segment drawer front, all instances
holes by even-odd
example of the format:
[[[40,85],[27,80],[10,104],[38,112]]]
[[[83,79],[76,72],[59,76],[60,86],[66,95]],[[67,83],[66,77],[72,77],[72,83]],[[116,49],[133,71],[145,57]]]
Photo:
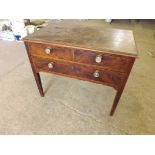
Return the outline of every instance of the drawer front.
[[[41,72],[40,71],[52,73],[58,74],[62,75],[79,79],[97,83],[106,84],[113,87],[117,89],[122,80],[124,76],[124,74],[122,73],[112,71],[108,71],[103,69],[101,69],[98,67],[88,67],[84,65],[80,65],[75,63],[59,61],[54,59],[41,58],[36,56],[33,56],[32,59],[35,66],[37,72]]]
[[[115,88],[117,88],[120,84],[124,76],[124,74],[116,72],[103,70],[96,68],[92,67],[94,68],[89,68],[83,65],[79,65],[75,64],[74,67],[76,74],[77,77],[86,79],[88,80],[105,84],[112,86]]]
[[[100,66],[104,68],[107,68],[111,70],[122,72],[126,72],[128,69],[128,68],[132,62],[133,61],[132,58],[125,56],[120,56],[120,55],[118,56],[113,54],[105,53],[101,54],[101,53],[89,51],[81,50],[75,50],[74,57],[75,62],[84,63],[84,64],[88,64]]]
[[[63,62],[52,59],[43,58],[37,57],[32,57],[32,59],[35,65],[35,67],[38,72],[40,71],[51,72],[63,74],[68,75],[74,75],[74,69],[72,64],[67,62]]]
[[[54,45],[44,44],[36,43],[32,43],[31,46],[31,54],[34,55],[43,56],[48,58],[52,58],[50,57],[58,59],[71,60],[73,59],[73,52],[72,52],[73,50],[69,48],[63,47],[59,47]]]

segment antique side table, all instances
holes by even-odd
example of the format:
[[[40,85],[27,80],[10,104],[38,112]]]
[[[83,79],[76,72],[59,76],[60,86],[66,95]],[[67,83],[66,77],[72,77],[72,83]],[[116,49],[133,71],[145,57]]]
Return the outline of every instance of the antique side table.
[[[55,21],[50,23],[45,27],[38,31],[24,38],[23,40],[25,44],[32,69],[39,91],[41,96],[44,96],[40,77],[39,72],[46,72],[50,73],[69,77],[88,81],[113,87],[116,91],[116,95],[109,115],[113,115],[122,93],[137,55],[137,51],[132,31],[128,30],[116,29],[106,29],[102,26],[98,26],[89,21],[71,20],[63,20],[61,21]]]

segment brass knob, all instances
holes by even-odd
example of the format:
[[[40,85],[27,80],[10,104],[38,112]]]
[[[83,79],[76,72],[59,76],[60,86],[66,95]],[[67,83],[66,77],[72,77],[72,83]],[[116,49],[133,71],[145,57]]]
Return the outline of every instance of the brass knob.
[[[102,61],[102,55],[97,55],[95,59],[96,63],[101,63]]]
[[[54,67],[54,62],[50,62],[48,65],[48,68],[51,69]]]
[[[100,76],[99,71],[97,69],[93,74],[94,77],[97,78]]]
[[[53,49],[49,47],[46,47],[48,48],[44,48],[46,49],[44,50],[46,54],[50,54],[51,53]]]

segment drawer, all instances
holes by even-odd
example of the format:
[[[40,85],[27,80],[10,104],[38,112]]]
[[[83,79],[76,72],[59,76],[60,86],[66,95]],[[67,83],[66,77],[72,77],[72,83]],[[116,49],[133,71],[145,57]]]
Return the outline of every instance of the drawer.
[[[32,59],[35,66],[36,71],[39,72],[41,71],[46,72],[53,73],[61,75],[64,75],[69,77],[73,77],[79,79],[97,83],[106,84],[115,88],[117,88],[121,82],[124,76],[124,74],[118,72],[105,70],[98,67],[92,67],[94,66],[87,67],[87,66],[69,62],[57,60],[50,58],[51,59],[46,58],[42,58],[35,56],[33,56]]]
[[[122,72],[126,72],[128,69],[129,66],[130,68],[130,63],[132,63],[133,59],[129,57],[126,56],[116,55],[108,53],[94,52],[85,50],[81,50],[77,49],[76,51],[75,49],[74,57],[74,61],[77,62],[87,64],[99,66],[105,68],[116,71]]]
[[[52,58],[50,57],[58,59],[71,60],[73,59],[73,54],[72,49],[65,47],[60,47],[53,45],[49,44],[33,43],[31,45],[31,50],[30,50],[32,55],[43,56],[48,58]]]
[[[120,84],[124,76],[124,75],[125,74],[116,72],[112,71],[109,71],[101,69],[100,69],[93,67],[89,68],[91,67],[85,67],[87,66],[75,64],[74,67],[76,74],[77,77],[87,79],[89,81],[106,84],[115,87],[113,88],[117,88]]]
[[[49,58],[51,59],[37,57],[35,56],[32,57],[33,62],[35,65],[35,67],[38,72],[41,71],[48,72],[52,73],[52,72],[60,74],[71,75],[71,76],[74,75],[74,71],[73,64],[67,62],[63,62],[56,60]]]

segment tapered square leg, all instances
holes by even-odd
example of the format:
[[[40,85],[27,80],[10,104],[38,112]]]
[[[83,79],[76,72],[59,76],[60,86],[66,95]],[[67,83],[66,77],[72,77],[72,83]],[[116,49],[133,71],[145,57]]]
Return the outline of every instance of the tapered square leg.
[[[110,116],[114,116],[113,115],[115,111],[119,101],[122,93],[123,91],[122,89],[121,91],[117,91],[113,104],[111,109]]]
[[[39,90],[41,96],[42,96],[43,98],[44,94],[41,81],[40,76],[40,74],[39,73],[35,73],[33,72],[37,86]]]
[[[25,41],[25,45],[28,55],[31,65],[31,66],[35,80],[38,88],[41,96],[43,97],[44,95],[41,81],[40,74],[36,72],[34,65],[31,58],[30,51],[30,45],[31,47],[30,43],[26,43]]]
[[[127,72],[119,86],[118,85],[117,91],[113,104],[110,112],[110,116],[114,116],[113,115],[115,111],[121,96],[125,86],[129,77],[130,72],[131,72],[132,67],[135,61],[135,57],[134,59],[133,57],[130,65],[128,69],[128,72]]]

